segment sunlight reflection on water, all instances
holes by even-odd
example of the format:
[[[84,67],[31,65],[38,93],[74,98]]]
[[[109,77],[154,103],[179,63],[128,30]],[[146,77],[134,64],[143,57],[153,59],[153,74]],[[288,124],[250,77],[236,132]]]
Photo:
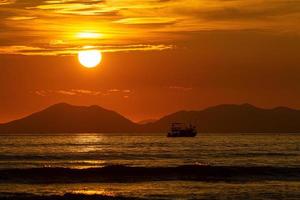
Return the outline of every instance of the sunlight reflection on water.
[[[81,168],[98,167],[114,164],[119,164],[137,166],[175,166],[189,164],[232,165],[251,165],[300,166],[300,154],[299,150],[300,142],[300,135],[290,134],[277,134],[271,135],[265,134],[247,134],[241,135],[235,134],[220,134],[204,135],[194,138],[187,138],[171,139],[164,136],[108,136],[96,134],[72,134],[70,135],[55,135],[35,136],[31,135],[23,136],[0,136],[0,168],[23,167],[44,167],[42,166]]]

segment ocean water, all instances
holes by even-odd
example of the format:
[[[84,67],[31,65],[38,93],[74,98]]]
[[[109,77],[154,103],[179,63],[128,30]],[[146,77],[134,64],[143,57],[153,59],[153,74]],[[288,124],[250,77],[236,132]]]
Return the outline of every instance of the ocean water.
[[[128,136],[122,135],[84,134],[44,135],[0,135],[0,197],[11,197],[16,200],[16,196],[25,195],[33,199],[38,196],[45,196],[70,194],[95,195],[100,199],[104,196],[109,196],[117,198],[123,197],[149,199],[300,199],[300,134],[280,134],[205,134],[192,138],[168,138],[162,135]]]

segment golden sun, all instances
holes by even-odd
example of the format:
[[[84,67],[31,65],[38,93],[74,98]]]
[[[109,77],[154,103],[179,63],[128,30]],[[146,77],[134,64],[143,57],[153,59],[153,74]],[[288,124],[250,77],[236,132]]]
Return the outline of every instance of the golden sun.
[[[81,50],[83,51],[79,51],[78,55],[78,59],[81,64],[85,67],[87,68],[91,68],[95,67],[100,63],[102,59],[102,55],[100,51],[98,50]]]

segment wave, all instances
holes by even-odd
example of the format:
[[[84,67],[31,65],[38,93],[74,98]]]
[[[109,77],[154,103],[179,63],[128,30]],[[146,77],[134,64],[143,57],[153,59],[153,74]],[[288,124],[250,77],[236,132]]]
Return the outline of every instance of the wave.
[[[30,160],[39,161],[64,160],[68,161],[79,160],[100,160],[98,159],[105,160],[117,160],[121,159],[128,160],[144,160],[148,158],[178,158],[178,155],[171,155],[166,153],[164,154],[160,154],[159,156],[155,153],[146,153],[142,154],[128,153],[124,153],[120,154],[115,152],[111,153],[111,152],[104,153],[94,152],[88,152],[90,153],[83,154],[77,153],[79,154],[58,154],[60,155],[54,154],[41,155],[33,154],[26,154],[22,155],[22,154],[17,155],[7,154],[1,154],[0,157],[0,161]]]
[[[74,153],[70,154],[68,153],[64,153],[56,154],[58,153],[38,154],[0,154],[0,161],[12,161],[27,160],[38,161],[61,160],[71,161],[76,160],[117,160],[121,159],[126,160],[134,160],[157,159],[176,159],[181,158],[185,154],[172,154],[172,152],[159,153],[155,152],[142,152],[138,153],[134,152],[128,152],[120,154],[119,152],[113,151],[102,152],[98,151],[90,151],[86,153]],[[186,158],[195,159],[195,160],[201,156],[203,157],[207,156],[213,158],[231,158],[240,157],[247,158],[252,157],[256,158],[257,157],[300,157],[300,152],[224,152],[221,153],[215,152],[212,153],[191,154]]]
[[[90,200],[144,200],[140,198],[130,197],[116,196],[96,195],[89,195],[79,194],[67,193],[63,195],[39,195],[28,193],[13,193],[3,192],[5,193],[0,193],[0,199],[3,200],[71,200],[69,199],[76,200],[83,200],[81,199]]]
[[[284,153],[278,152],[253,152],[235,153],[230,152],[228,153],[223,153],[217,154],[215,153],[210,155],[213,157],[231,157],[242,157],[246,158],[253,157],[279,157],[296,156],[300,156],[300,154],[298,153],[282,152]]]
[[[121,182],[131,182],[154,181],[170,181],[174,180],[199,181],[247,181],[270,180],[287,180],[300,181],[300,168],[294,167],[282,167],[260,166],[221,166],[199,165],[186,165],[175,167],[136,167],[120,165],[112,165],[99,168],[76,169],[68,168],[42,168],[8,169],[4,169],[0,170],[0,183],[74,183]]]

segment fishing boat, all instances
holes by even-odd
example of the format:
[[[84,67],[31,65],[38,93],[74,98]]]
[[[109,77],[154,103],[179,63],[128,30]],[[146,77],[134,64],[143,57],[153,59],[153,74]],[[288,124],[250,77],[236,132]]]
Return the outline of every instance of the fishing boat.
[[[170,130],[167,135],[167,137],[194,137],[198,134],[197,133],[196,127],[191,124],[190,123],[187,127],[184,123],[172,123],[171,126]]]

